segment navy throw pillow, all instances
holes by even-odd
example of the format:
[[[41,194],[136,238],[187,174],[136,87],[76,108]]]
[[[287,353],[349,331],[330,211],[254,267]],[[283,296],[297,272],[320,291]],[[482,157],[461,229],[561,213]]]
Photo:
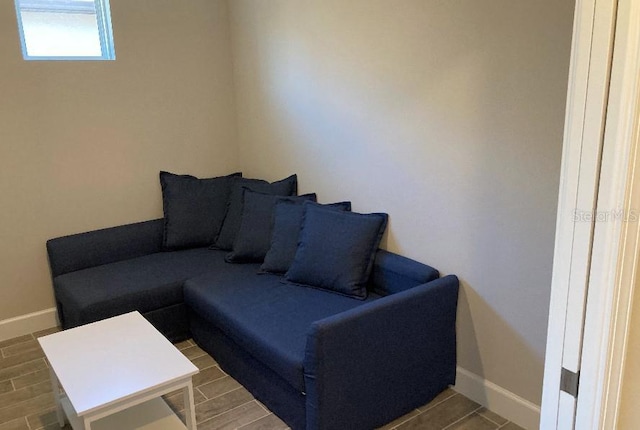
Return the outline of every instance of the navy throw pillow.
[[[266,181],[257,179],[235,178],[231,186],[231,191],[224,221],[215,242],[214,247],[218,249],[231,250],[241,223],[244,187],[250,190],[267,194],[286,196],[293,196],[297,194],[297,176],[293,175],[277,182],[270,183]]]
[[[164,219],[164,228],[163,245],[165,249],[173,249],[212,245],[224,220],[231,188],[231,184],[234,178],[241,177],[241,173],[237,173],[227,176],[204,179],[199,179],[190,175],[177,175],[162,170],[159,175],[162,192]]]
[[[269,250],[264,257],[264,261],[261,267],[261,271],[270,273],[283,274],[288,270],[295,257],[303,221],[304,207],[302,203],[288,200],[277,201],[275,206],[273,218],[273,226]],[[346,211],[351,211],[351,202],[346,201],[337,203],[321,205],[321,206],[335,210]]]
[[[245,188],[240,228],[234,242],[232,250],[224,260],[230,263],[241,263],[262,262],[270,246],[272,231],[274,209],[278,201],[285,201],[301,205],[306,201],[316,201],[316,194],[307,194],[296,197],[285,197],[255,192]]]
[[[298,247],[293,263],[285,275],[285,279],[289,282],[327,290],[359,299],[365,299],[367,295],[367,285],[377,250],[388,221],[388,215],[383,213],[364,214],[333,210],[305,203],[303,224]]]

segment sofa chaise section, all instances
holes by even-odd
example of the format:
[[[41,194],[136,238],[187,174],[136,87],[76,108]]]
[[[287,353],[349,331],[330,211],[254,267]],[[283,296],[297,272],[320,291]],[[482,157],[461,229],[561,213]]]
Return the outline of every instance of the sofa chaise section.
[[[168,252],[162,251],[163,221],[160,219],[71,235],[49,240],[47,246],[58,314],[62,327],[66,329],[135,310],[139,311],[170,340],[179,341],[189,337],[187,312],[183,299],[183,283],[187,279],[210,270],[216,270],[215,264],[217,260],[223,267],[222,258],[211,258],[213,254],[223,254],[222,252],[199,248]]]

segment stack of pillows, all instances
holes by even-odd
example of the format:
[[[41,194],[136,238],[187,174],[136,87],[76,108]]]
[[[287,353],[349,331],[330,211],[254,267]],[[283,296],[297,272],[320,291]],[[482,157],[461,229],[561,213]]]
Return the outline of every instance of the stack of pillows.
[[[160,172],[164,215],[164,232],[163,245],[166,251],[206,246],[229,251],[225,259],[229,263],[261,263],[260,272],[284,276],[284,282],[326,290],[358,299],[367,298],[367,285],[377,250],[387,224],[388,216],[383,213],[363,214],[352,212],[350,201],[324,205],[317,203],[315,194],[297,195],[297,175],[271,183],[263,180],[243,178],[241,173],[206,179],[199,179],[193,176]]]

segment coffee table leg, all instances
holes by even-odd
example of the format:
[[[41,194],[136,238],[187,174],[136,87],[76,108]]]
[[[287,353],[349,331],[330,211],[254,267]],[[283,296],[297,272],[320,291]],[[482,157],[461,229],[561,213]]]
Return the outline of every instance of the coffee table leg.
[[[194,398],[192,381],[189,379],[188,385],[184,388],[183,392],[184,398],[185,412],[186,426],[188,430],[196,430],[196,422],[195,413]]]
[[[64,427],[65,421],[64,413],[61,402],[60,385],[57,376],[52,368],[50,368],[50,377],[52,385],[55,405],[56,407],[56,413],[58,421],[60,427]]]

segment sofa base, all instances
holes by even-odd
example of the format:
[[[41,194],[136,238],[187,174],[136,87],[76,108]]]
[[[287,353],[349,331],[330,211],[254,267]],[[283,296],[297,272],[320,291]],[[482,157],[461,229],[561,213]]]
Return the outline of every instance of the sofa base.
[[[181,303],[143,313],[142,314],[147,320],[171,342],[175,343],[191,338],[187,308],[186,304]],[[58,315],[61,315],[61,325],[64,330],[93,322],[95,320],[77,321],[77,320],[70,322],[68,318],[64,318],[63,307],[58,302]]]
[[[142,314],[149,322],[169,340],[174,343],[189,339],[191,335],[189,327],[189,323],[187,307],[183,302],[175,305],[165,307],[148,312]]]
[[[254,358],[218,329],[203,319],[191,312],[190,317],[191,334],[196,343],[216,360],[222,368],[245,387],[258,400],[263,403],[274,413],[289,425],[293,429],[305,429],[306,415],[306,396],[296,390],[273,371]]]

